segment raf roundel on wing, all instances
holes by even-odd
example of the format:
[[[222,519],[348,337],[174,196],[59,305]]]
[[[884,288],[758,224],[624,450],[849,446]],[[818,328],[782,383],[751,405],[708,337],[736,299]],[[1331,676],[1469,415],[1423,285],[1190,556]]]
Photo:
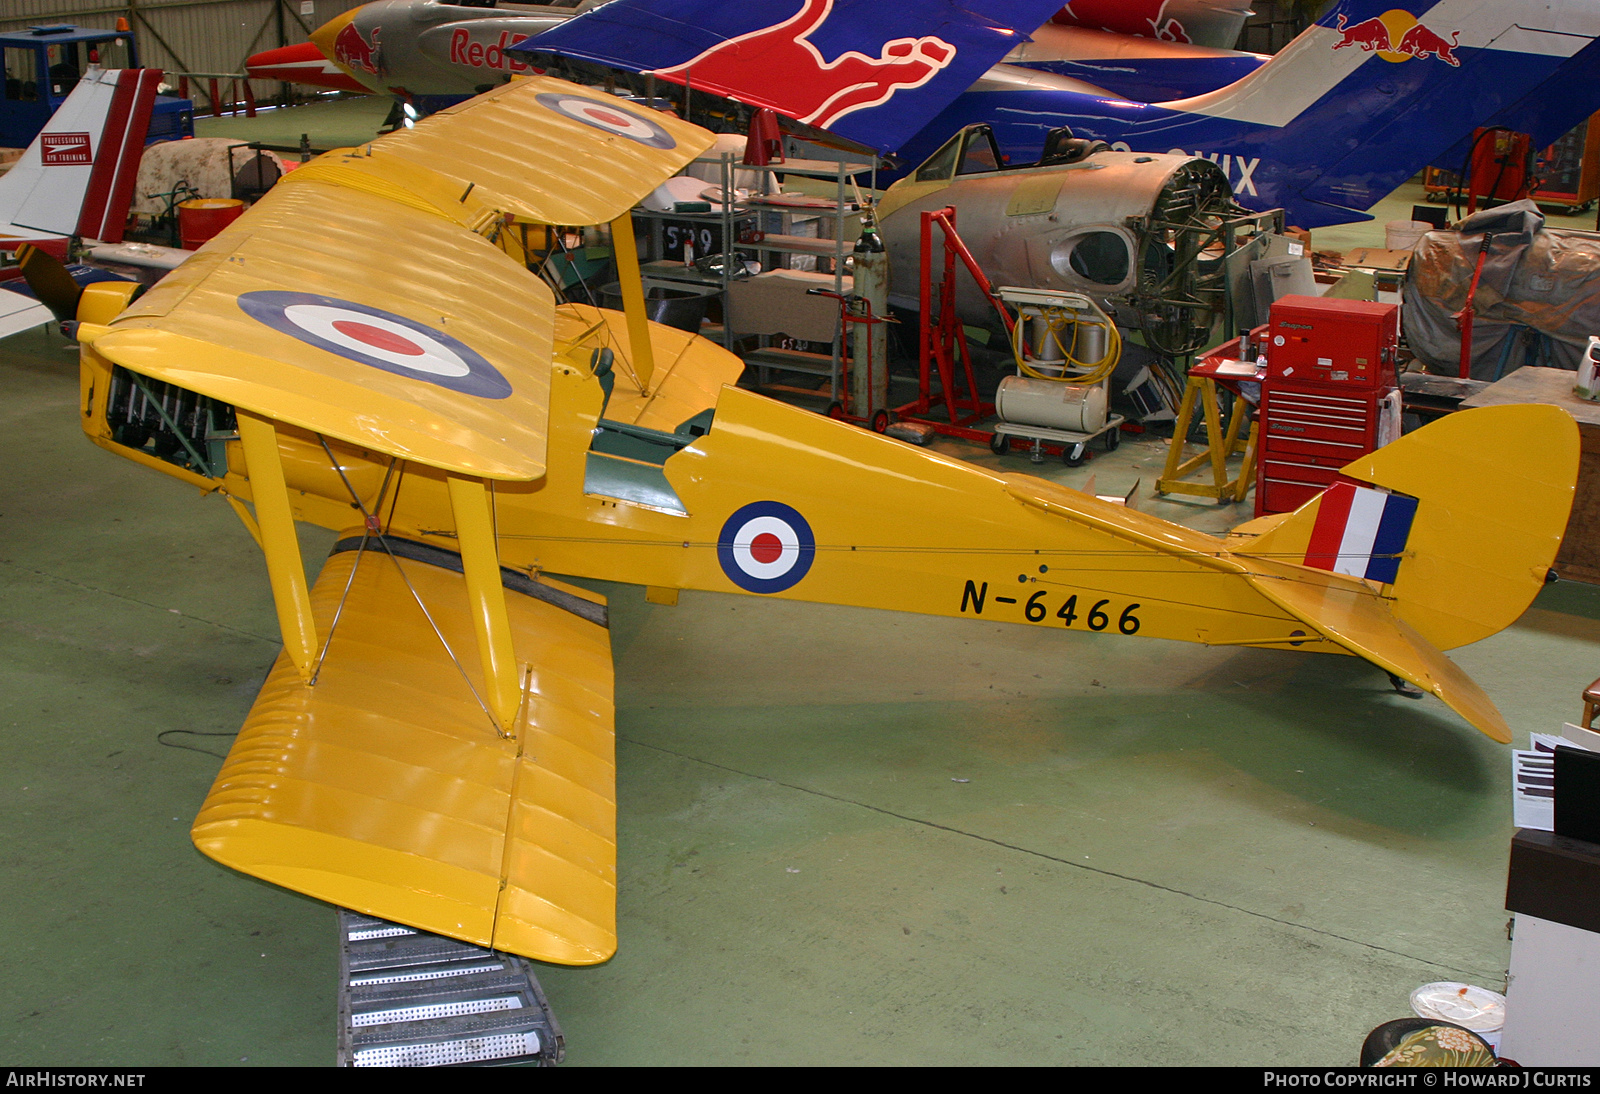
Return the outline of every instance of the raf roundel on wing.
[[[311,293],[258,291],[240,295],[238,306],[258,322],[328,352],[396,375],[417,379],[464,394],[495,400],[511,395],[511,383],[481,355],[450,335],[399,315],[357,303]]]
[[[542,93],[536,97],[538,102],[557,113],[588,126],[629,139],[652,148],[667,150],[676,147],[676,141],[665,129],[651,119],[623,108],[615,103],[567,93]]]
[[[781,592],[792,587],[805,577],[814,560],[816,549],[815,538],[808,523],[798,511],[779,502],[761,501],[745,505],[730,516],[719,534],[717,546],[719,563],[730,580],[746,591],[767,594]]]

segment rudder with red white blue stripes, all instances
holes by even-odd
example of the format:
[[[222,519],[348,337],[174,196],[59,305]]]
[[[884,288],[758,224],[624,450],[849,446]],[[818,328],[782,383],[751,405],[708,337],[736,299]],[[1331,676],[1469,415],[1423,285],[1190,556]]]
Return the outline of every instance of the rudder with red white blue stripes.
[[[1303,562],[1307,566],[1390,584],[1396,580],[1400,562],[1416,514],[1417,498],[1343,481],[1331,485],[1322,497]]]

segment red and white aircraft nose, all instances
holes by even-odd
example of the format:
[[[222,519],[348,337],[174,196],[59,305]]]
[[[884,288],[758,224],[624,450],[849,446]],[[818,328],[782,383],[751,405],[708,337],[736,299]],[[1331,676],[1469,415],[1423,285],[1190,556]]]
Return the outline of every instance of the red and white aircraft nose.
[[[257,53],[246,61],[247,75],[253,79],[282,81],[332,89],[365,93],[367,89],[342,70],[323,54],[314,43],[306,42]]]

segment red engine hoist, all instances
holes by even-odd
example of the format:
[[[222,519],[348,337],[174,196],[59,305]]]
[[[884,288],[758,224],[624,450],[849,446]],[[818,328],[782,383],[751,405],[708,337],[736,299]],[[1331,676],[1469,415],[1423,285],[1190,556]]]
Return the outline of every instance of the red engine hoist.
[[[955,225],[956,209],[949,207],[921,213],[919,305],[920,309],[919,398],[894,409],[896,419],[923,423],[940,433],[986,444],[993,436],[991,431],[974,427],[995,413],[994,404],[979,397],[966,337],[956,309],[957,259],[965,266],[977,285],[1002,318],[1009,337],[1014,327],[1014,320],[995,295],[991,284],[957,233]],[[936,312],[932,272],[933,228],[936,223],[942,232],[943,267]],[[956,359],[959,355],[966,393],[957,391]],[[929,418],[930,412],[942,405],[946,421]],[[941,390],[932,392],[932,371],[937,368]]]

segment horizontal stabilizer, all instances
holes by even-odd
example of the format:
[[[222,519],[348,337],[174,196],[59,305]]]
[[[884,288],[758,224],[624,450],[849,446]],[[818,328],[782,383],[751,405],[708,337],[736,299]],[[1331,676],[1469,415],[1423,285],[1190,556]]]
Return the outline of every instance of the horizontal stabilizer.
[[[1342,647],[1436,696],[1494,741],[1510,744],[1512,732],[1488,695],[1466,673],[1391,610],[1390,604],[1357,579],[1263,559],[1250,559],[1250,582],[1272,601]]]
[[[523,685],[522,708],[509,738],[501,737],[471,689],[483,692],[464,580],[458,573],[411,558],[392,559],[373,542],[364,553],[344,550],[330,558],[311,595],[319,635],[330,635],[319,675],[307,686],[287,656],[279,656],[194,825],[192,838],[203,853],[235,869],[331,903],[447,936],[540,960],[579,965],[604,961],[615,951],[615,769],[609,632],[567,604],[577,593],[536,598],[508,589],[506,598]]]

